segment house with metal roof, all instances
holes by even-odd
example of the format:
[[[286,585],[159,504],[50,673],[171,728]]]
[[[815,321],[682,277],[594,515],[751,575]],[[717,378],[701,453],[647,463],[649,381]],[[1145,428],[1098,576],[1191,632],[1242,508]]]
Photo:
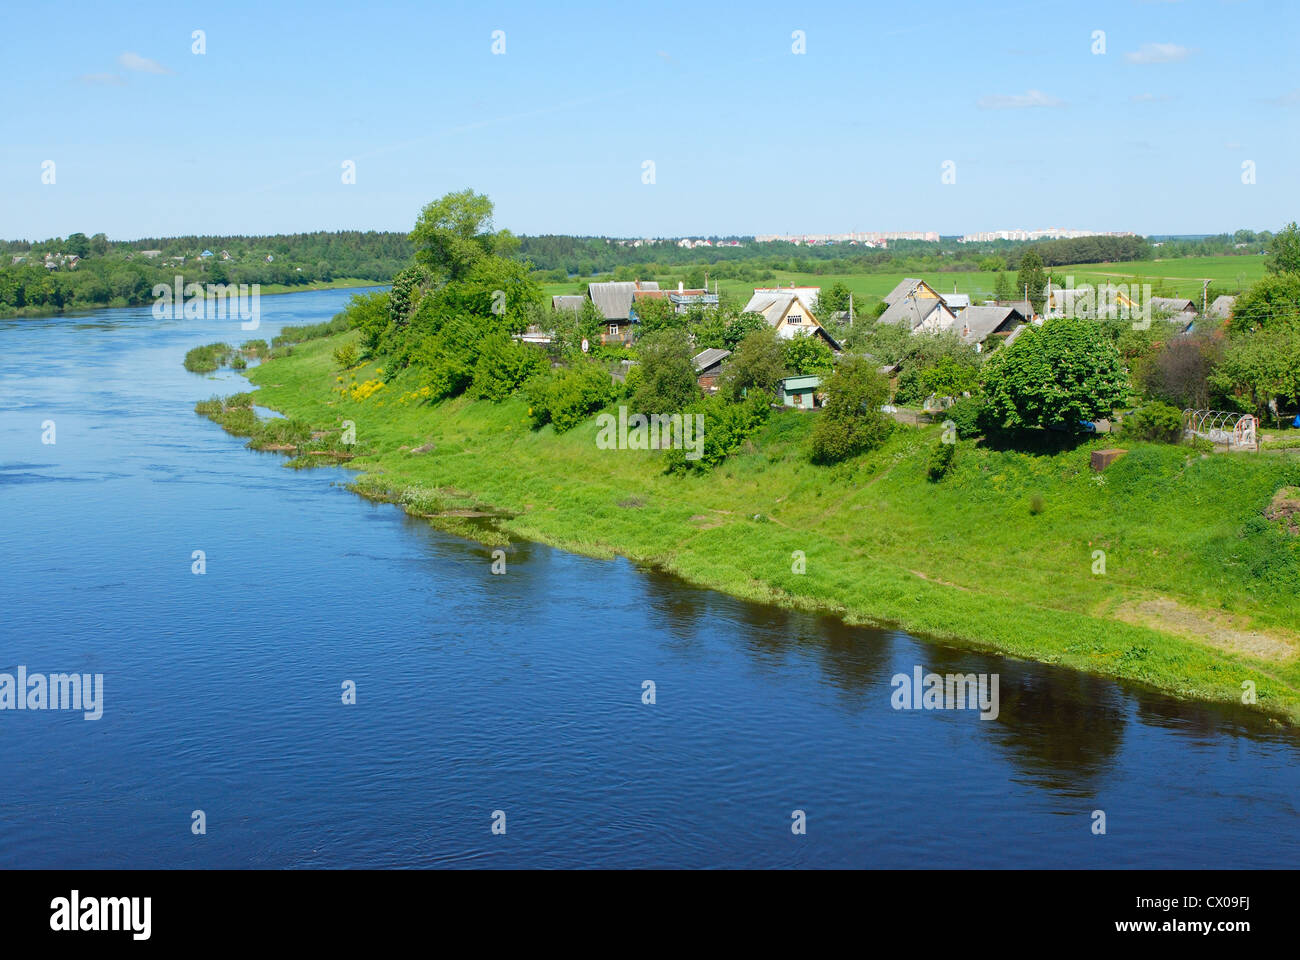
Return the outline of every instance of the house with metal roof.
[[[1162,297],[1149,297],[1149,305],[1153,314],[1161,314],[1173,317],[1183,313],[1194,314],[1198,311],[1195,304],[1191,299]]]
[[[907,295],[891,304],[876,322],[903,325],[913,333],[936,332],[953,328],[956,318],[954,313],[940,297],[920,297]]]
[[[975,305],[963,310],[957,319],[954,328],[964,343],[975,345],[977,350],[981,350],[990,337],[1005,338],[1020,326],[1028,322],[1024,315],[1015,307],[991,305]]]
[[[1207,316],[1219,319],[1228,319],[1231,315],[1232,310],[1235,304],[1236,296],[1222,295],[1214,300],[1209,306],[1207,312]]]
[[[776,331],[779,338],[788,339],[803,335],[816,335],[822,337],[835,352],[842,350],[838,341],[823,328],[801,294],[792,288],[765,289],[759,288],[746,305],[743,312],[759,313]]]
[[[636,322],[632,313],[633,297],[639,292],[660,290],[657,281],[637,281],[588,283],[588,297],[601,312],[606,322],[606,327],[601,337],[602,343],[630,343],[632,338],[632,327]]]
[[[891,306],[897,302],[910,296],[920,299],[940,299],[941,295],[922,279],[916,278],[905,278],[882,299]]]

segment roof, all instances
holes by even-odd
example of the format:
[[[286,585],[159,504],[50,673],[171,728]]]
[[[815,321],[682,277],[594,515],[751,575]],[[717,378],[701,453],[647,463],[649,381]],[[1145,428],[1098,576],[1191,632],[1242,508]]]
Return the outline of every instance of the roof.
[[[781,382],[783,390],[809,389],[818,388],[821,384],[821,378],[817,375],[796,375],[783,378]]]
[[[1192,300],[1181,298],[1157,297],[1149,297],[1149,305],[1152,310],[1169,313],[1195,312],[1195,305]]]
[[[951,293],[953,294],[941,294],[940,296],[951,309],[967,309],[970,305],[970,296],[965,294]]]
[[[1208,315],[1224,319],[1229,317],[1235,303],[1236,296],[1222,295],[1213,300],[1208,309]]]
[[[588,284],[588,295],[607,320],[620,320],[628,318],[634,294],[638,291],[655,291],[659,289],[657,282],[651,281],[640,282],[636,281],[592,283]]]
[[[1034,311],[1032,302],[1028,300],[1019,299],[1017,300],[998,300],[994,301],[995,305],[1002,306],[1013,307],[1027,320],[1031,319],[1034,315]]]
[[[701,372],[719,363],[732,353],[727,350],[719,348],[711,348],[703,351],[694,357],[692,361],[697,372]]]
[[[958,331],[964,343],[981,343],[1007,321],[1025,323],[1025,318],[1015,307],[1001,306],[971,306],[962,312],[958,325]]]
[[[915,290],[917,286],[921,285],[924,281],[918,278],[905,278],[888,294],[884,298],[885,302],[892,306],[895,302],[902,299]]]
[[[941,300],[929,298],[904,297],[893,304],[878,318],[877,323],[906,323],[909,329],[915,329],[927,320],[937,310],[947,309]]]
[[[754,312],[762,314],[771,326],[776,326],[779,321],[793,301],[799,301],[810,314],[812,311],[797,290],[772,291],[756,290],[742,312]]]
[[[581,311],[586,301],[586,297],[581,295],[556,295],[552,297],[552,308],[557,311],[566,309],[577,311]]]

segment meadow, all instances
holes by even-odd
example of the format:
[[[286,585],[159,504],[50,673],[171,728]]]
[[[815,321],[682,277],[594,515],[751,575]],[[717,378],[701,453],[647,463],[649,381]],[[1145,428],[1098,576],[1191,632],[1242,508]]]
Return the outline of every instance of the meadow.
[[[661,452],[596,449],[594,418],[559,436],[550,426],[533,431],[522,399],[493,403],[462,398],[431,407],[413,395],[419,382],[407,372],[379,388],[380,374],[370,365],[340,373],[331,353],[357,335],[347,333],[301,344],[251,371],[256,401],[319,429],[337,431],[345,419],[356,423],[358,493],[400,504],[453,530],[489,541],[533,540],[598,557],[621,556],[745,598],[835,614],[849,622],[895,625],[917,634],[1140,683],[1181,697],[1241,703],[1246,681],[1254,685],[1260,710],[1293,720],[1300,716],[1300,637],[1296,631],[1300,541],[1262,516],[1278,489],[1300,482],[1300,459],[1279,453],[1203,455],[1185,447],[1138,443],[1102,475],[1089,470],[1089,455],[1105,438],[1038,454],[996,449],[962,440],[949,476],[931,483],[925,470],[940,427],[901,427],[885,446],[837,468],[813,466],[805,450],[813,413],[776,413],[759,436],[710,474],[682,477],[665,475]]]
[[[1051,268],[1051,272],[1063,278],[1073,276],[1078,283],[1151,284],[1153,296],[1182,296],[1201,302],[1203,279],[1212,280],[1212,295],[1240,293],[1265,275],[1264,257],[1260,255],[1193,257],[1161,260],[1066,265]],[[957,292],[969,295],[975,301],[992,298],[997,274],[986,271],[907,271],[882,273],[836,274],[812,274],[777,270],[777,281],[750,282],[728,279],[719,282],[719,290],[746,301],[756,286],[794,285],[827,287],[841,282],[853,293],[856,304],[872,307],[906,276],[919,276],[941,293]],[[587,282],[610,279],[606,277],[574,278],[562,283],[545,284],[547,296],[585,292]],[[642,278],[657,280],[666,287],[675,287],[680,277],[674,273]],[[1008,274],[1014,282],[1015,272]]]

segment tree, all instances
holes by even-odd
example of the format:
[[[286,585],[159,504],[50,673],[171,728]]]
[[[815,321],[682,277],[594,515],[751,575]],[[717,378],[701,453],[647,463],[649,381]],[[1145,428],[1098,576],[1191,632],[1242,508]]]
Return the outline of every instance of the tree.
[[[1247,333],[1255,329],[1262,329],[1300,322],[1300,273],[1278,273],[1265,277],[1256,283],[1237,299],[1233,306],[1230,329],[1234,336]]]
[[[1083,422],[1108,416],[1114,406],[1127,400],[1129,382],[1117,349],[1094,322],[1080,318],[1063,317],[1048,320],[1041,327],[1027,326],[1014,342],[991,355],[983,365],[980,377],[989,410],[996,422],[1007,428],[1048,427],[1079,431]]]
[[[487,196],[467,190],[447,194],[424,207],[410,235],[417,261],[431,269],[439,278],[458,279],[466,275],[479,260],[491,255],[505,256],[518,247],[518,241],[508,231],[492,232],[493,204]]]
[[[1020,299],[1023,295],[1022,291],[1017,291],[1009,275],[1003,272],[999,271],[995,281],[994,294],[994,298],[1000,301],[1015,300]]]
[[[1235,340],[1228,348],[1221,362],[1209,378],[1211,384],[1236,399],[1239,407],[1252,412],[1262,420],[1270,411],[1270,401],[1288,400],[1292,403],[1300,402],[1300,327],[1288,325],[1259,331]]]
[[[731,402],[738,402],[745,396],[761,392],[774,397],[779,382],[785,375],[786,368],[783,342],[777,335],[775,329],[764,323],[762,327],[749,334],[737,345],[723,370],[719,380],[719,394]]]
[[[873,361],[862,356],[850,355],[843,358],[825,385],[826,402],[814,425],[810,440],[811,455],[814,462],[822,464],[836,463],[869,450],[883,442],[893,429],[893,421],[880,410],[888,398],[889,383],[878,371]]]
[[[1045,290],[1047,281],[1043,260],[1035,250],[1028,250],[1022,258],[1017,279],[1017,297],[1025,297],[1026,291],[1035,311],[1041,311],[1046,298]]]
[[[818,297],[817,310],[818,315],[830,322],[835,313],[849,311],[850,290],[844,283],[837,281],[828,288],[822,291]]]
[[[679,329],[666,329],[647,335],[638,343],[639,369],[638,383],[631,402],[636,412],[665,414],[678,412],[701,395],[692,361],[692,349],[685,332]]]
[[[724,336],[726,347],[734,351],[740,342],[753,332],[769,326],[765,318],[760,314],[752,312],[742,313],[727,324]]]
[[[1294,220],[1273,236],[1268,245],[1268,256],[1266,262],[1266,268],[1270,274],[1300,274],[1300,230]]]
[[[64,252],[70,254],[83,258],[87,257],[90,253],[91,247],[90,241],[84,233],[77,232],[70,234],[64,243]]]
[[[831,372],[834,361],[834,355],[831,349],[820,336],[803,333],[784,342],[783,357],[785,366],[788,370],[804,375],[827,375]]]

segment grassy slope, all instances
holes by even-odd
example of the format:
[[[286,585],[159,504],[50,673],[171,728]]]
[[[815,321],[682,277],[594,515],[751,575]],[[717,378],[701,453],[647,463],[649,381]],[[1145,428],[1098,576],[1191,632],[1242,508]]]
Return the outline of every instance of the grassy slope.
[[[1256,255],[1242,256],[1199,257],[1119,263],[1072,265],[1052,268],[1052,272],[1064,277],[1073,276],[1077,283],[1151,283],[1156,295],[1186,296],[1200,302],[1203,279],[1212,279],[1219,292],[1243,290],[1264,275],[1264,257]],[[871,306],[894,288],[905,274],[899,273],[817,275],[776,271],[778,281],[765,281],[760,285],[791,284],[828,287],[837,282],[843,282],[863,305]],[[996,277],[993,272],[922,272],[923,278],[942,293],[956,291],[978,298],[992,298]],[[546,295],[585,292],[587,279],[545,285]],[[747,299],[757,283],[723,279],[721,289]]]
[[[351,464],[393,488],[443,488],[447,507],[488,503],[514,515],[500,526],[511,535],[597,556],[620,554],[667,569],[696,583],[757,600],[833,610],[852,622],[898,624],[911,631],[1140,682],[1186,697],[1240,702],[1242,680],[1256,681],[1261,709],[1300,718],[1300,659],[1297,655],[1295,583],[1269,580],[1268,552],[1242,530],[1297,467],[1276,455],[1196,457],[1183,448],[1139,445],[1106,472],[1106,485],[1097,485],[1088,467],[1088,452],[1102,441],[1052,456],[1032,456],[961,445],[954,473],[939,485],[925,481],[925,465],[938,428],[902,431],[888,446],[849,466],[828,470],[807,464],[802,451],[811,415],[776,415],[758,442],[707,477],[665,477],[654,452],[596,450],[594,419],[565,434],[529,430],[523,402],[490,403],[461,400],[435,407],[395,402],[415,385],[400,379],[361,403],[339,396],[330,352],[351,334],[310,343],[251,372],[260,403],[323,426],[355,420],[358,443],[375,451]],[[1254,656],[1114,619],[1116,612],[1141,600],[1174,599],[1200,623],[1231,616],[1282,643],[1283,655]],[[1094,548],[1107,552],[1107,574],[1092,574]],[[807,554],[807,574],[791,573],[792,551]],[[431,441],[435,449],[423,455],[399,450]],[[1035,515],[1028,506],[1037,493],[1045,509]]]

